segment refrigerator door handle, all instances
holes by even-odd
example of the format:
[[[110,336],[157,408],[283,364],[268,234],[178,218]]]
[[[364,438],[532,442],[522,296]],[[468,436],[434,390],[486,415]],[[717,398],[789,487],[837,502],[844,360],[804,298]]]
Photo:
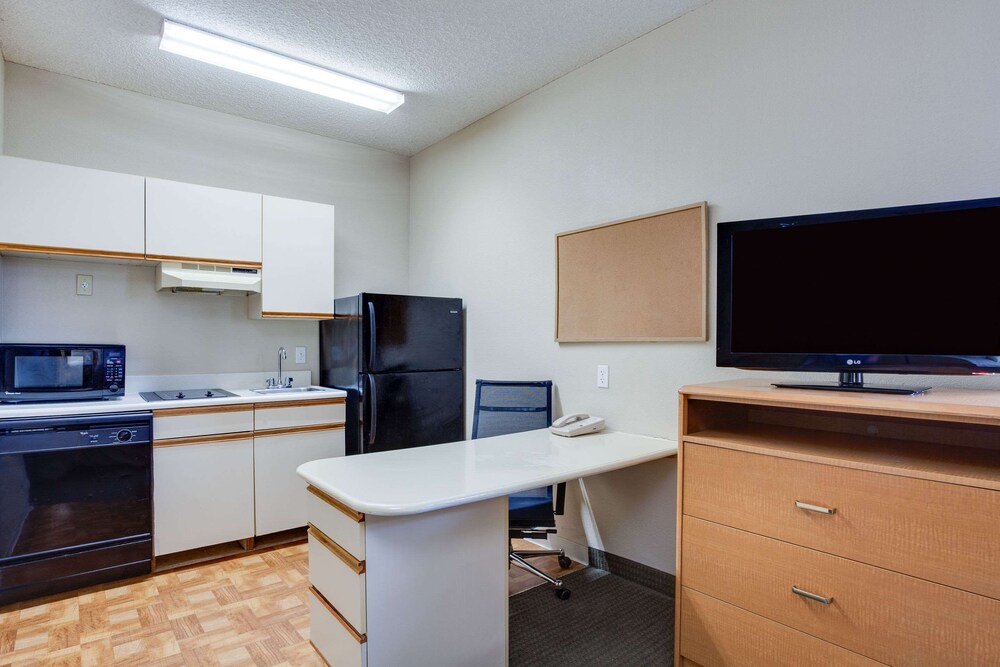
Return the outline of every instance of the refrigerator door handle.
[[[369,396],[370,412],[369,430],[368,441],[368,445],[373,445],[376,437],[377,423],[377,402],[376,383],[372,374],[367,374],[367,378],[370,390]]]
[[[369,349],[368,370],[375,368],[376,344],[376,316],[375,305],[372,301],[368,301],[367,305],[369,313]]]

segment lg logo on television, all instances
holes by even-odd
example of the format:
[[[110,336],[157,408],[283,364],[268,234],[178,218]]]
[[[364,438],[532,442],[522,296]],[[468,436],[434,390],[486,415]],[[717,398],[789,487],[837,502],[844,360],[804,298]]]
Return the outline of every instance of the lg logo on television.
[[[846,361],[847,365],[859,365],[862,363],[860,359],[847,359]]]

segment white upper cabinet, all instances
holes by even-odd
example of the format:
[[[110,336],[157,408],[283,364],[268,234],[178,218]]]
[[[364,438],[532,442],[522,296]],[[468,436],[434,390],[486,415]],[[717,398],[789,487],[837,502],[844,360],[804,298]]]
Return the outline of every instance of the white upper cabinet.
[[[0,159],[0,250],[24,251],[55,254],[134,259],[142,259],[144,251],[143,208],[143,177],[11,157],[3,155]]]
[[[146,195],[145,254],[148,259],[182,260],[248,266],[261,266],[261,194],[250,193],[157,179],[146,178]]]
[[[262,293],[250,296],[250,315],[259,318],[283,318],[326,319],[334,317],[334,206],[264,195],[263,200],[263,246]]]

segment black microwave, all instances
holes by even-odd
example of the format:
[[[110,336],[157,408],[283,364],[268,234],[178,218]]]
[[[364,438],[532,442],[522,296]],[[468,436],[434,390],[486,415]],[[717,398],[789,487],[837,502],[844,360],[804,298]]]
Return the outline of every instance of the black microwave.
[[[66,401],[71,400],[103,400],[123,397],[125,390],[125,345],[60,345],[38,344],[0,344],[0,402]]]

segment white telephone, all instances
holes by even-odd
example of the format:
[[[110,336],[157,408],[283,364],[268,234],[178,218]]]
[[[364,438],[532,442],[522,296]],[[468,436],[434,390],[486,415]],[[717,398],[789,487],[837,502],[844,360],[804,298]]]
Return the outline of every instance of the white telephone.
[[[591,433],[599,432],[605,428],[605,420],[600,417],[593,417],[584,413],[577,413],[564,416],[554,421],[550,427],[551,432],[560,436],[571,437]]]

